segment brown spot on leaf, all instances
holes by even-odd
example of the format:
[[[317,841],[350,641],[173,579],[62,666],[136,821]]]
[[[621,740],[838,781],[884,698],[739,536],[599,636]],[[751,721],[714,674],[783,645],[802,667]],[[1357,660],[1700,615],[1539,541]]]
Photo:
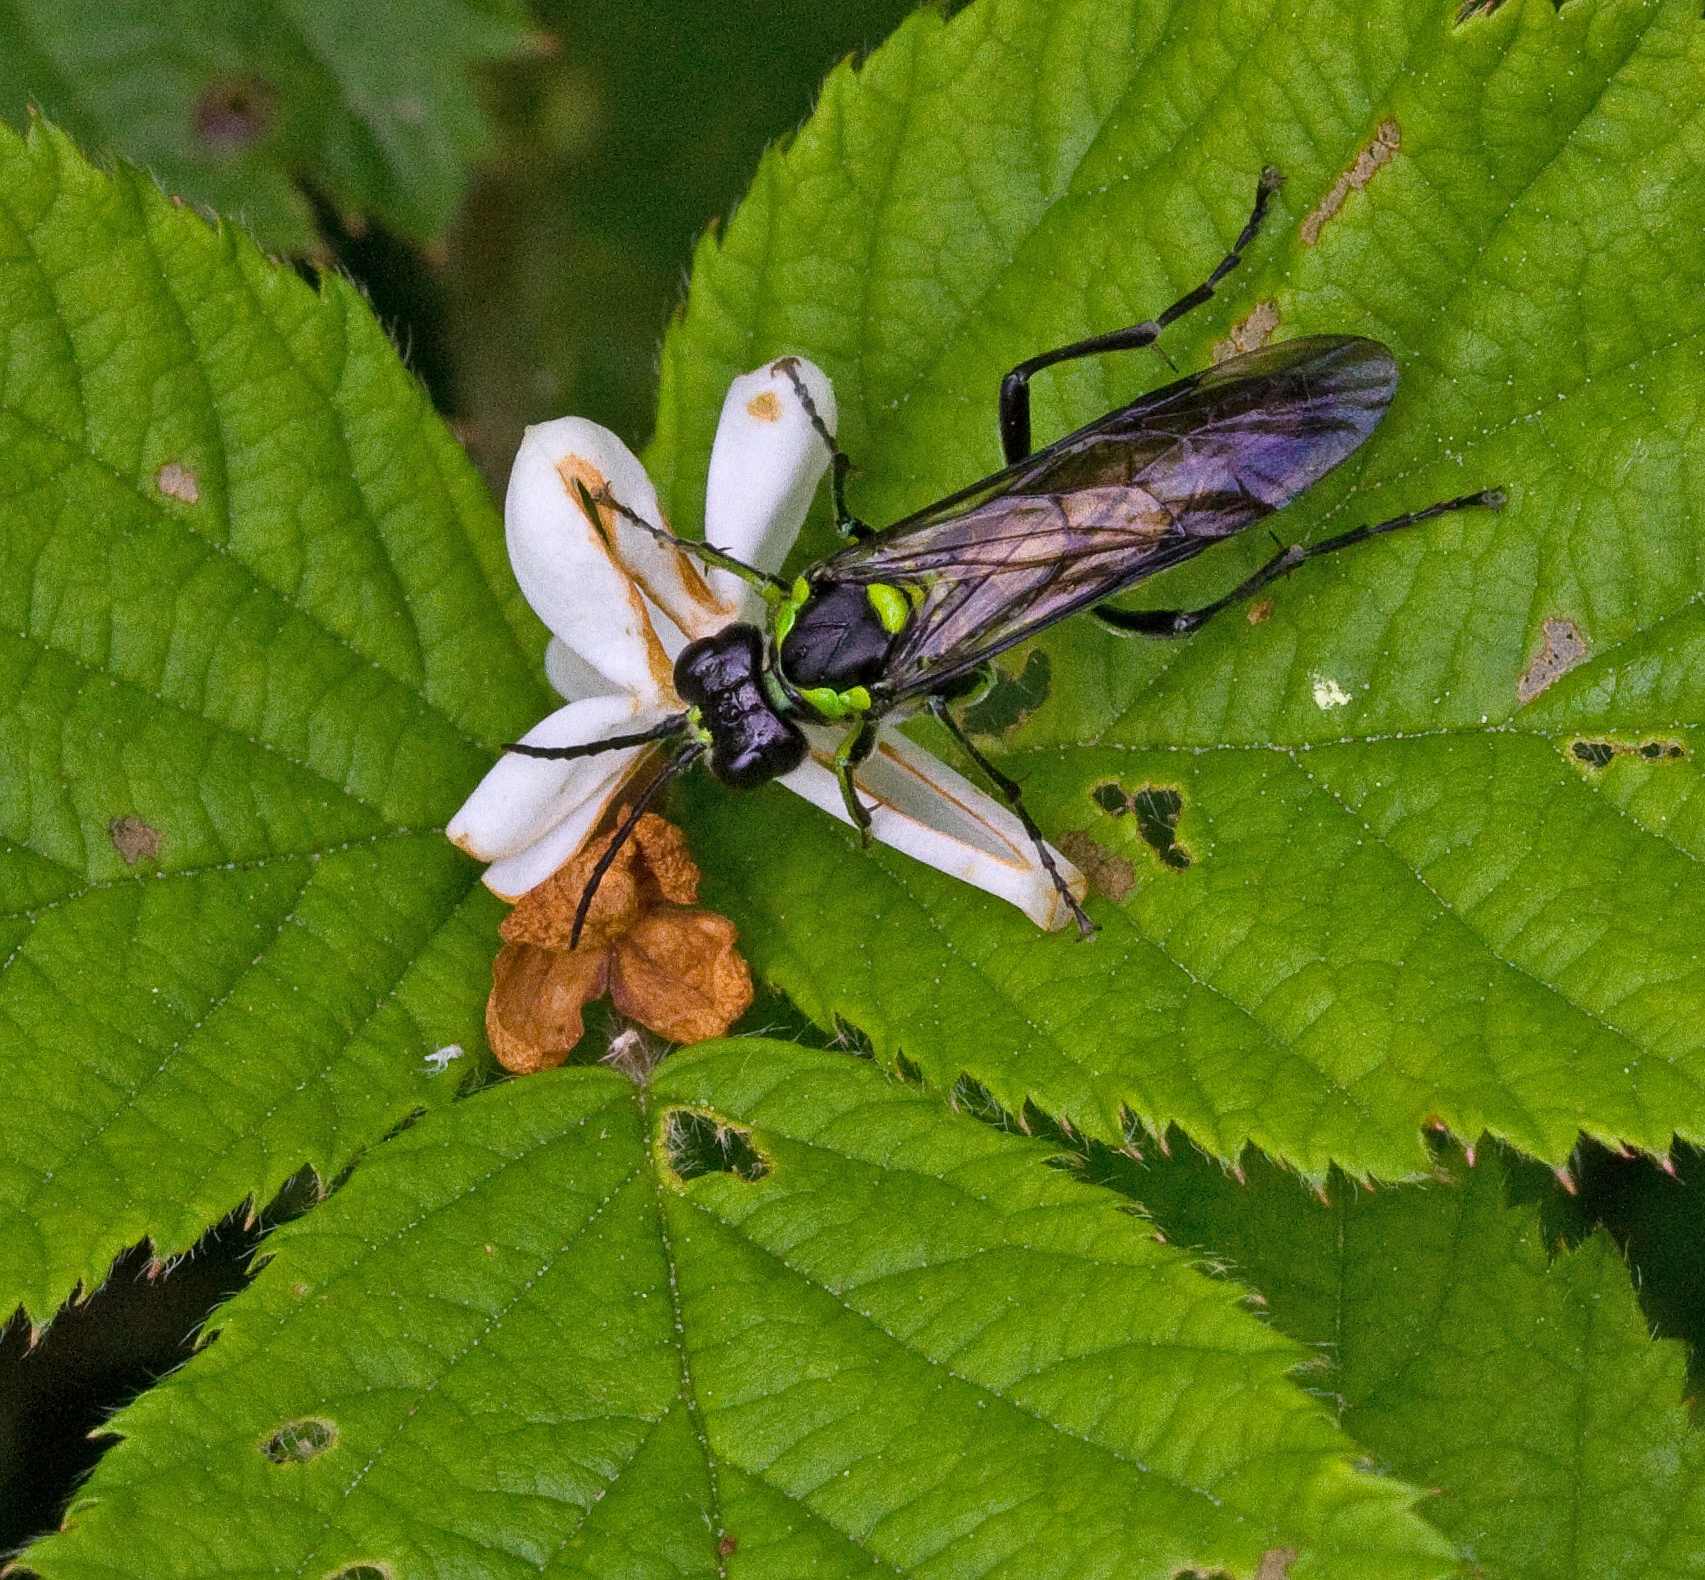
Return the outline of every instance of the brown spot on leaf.
[[[108,825],[109,835],[116,850],[128,866],[136,866],[140,861],[153,859],[157,856],[162,837],[159,831],[137,817],[127,815],[113,818]]]
[[[1296,1548],[1278,1548],[1265,1551],[1255,1576],[1255,1580],[1288,1580],[1290,1567],[1299,1554]]]
[[[1562,619],[1550,619],[1543,622],[1543,648],[1517,683],[1517,697],[1522,704],[1530,702],[1586,657],[1590,647],[1587,640],[1573,622]]]
[[[1397,120],[1388,118],[1379,127],[1373,140],[1361,150],[1351,168],[1341,174],[1314,210],[1303,219],[1299,235],[1305,245],[1314,246],[1324,225],[1340,211],[1350,192],[1364,188],[1379,169],[1391,162],[1401,145],[1401,134]]]
[[[208,86],[197,101],[194,122],[196,136],[204,144],[217,151],[239,152],[253,144],[264,135],[272,123],[276,96],[269,83],[251,74],[217,80]]]
[[[1267,300],[1258,304],[1244,320],[1233,327],[1226,338],[1214,344],[1211,353],[1213,362],[1218,363],[1259,348],[1267,343],[1281,318],[1276,301]]]
[[[1134,869],[1130,861],[1109,851],[1084,830],[1066,830],[1054,841],[1058,849],[1084,873],[1091,891],[1120,904],[1135,887]]]
[[[1685,759],[1690,753],[1685,745],[1674,740],[1656,739],[1634,743],[1609,739],[1582,739],[1570,742],[1570,750],[1576,760],[1587,767],[1596,770],[1604,768],[1617,756],[1637,756],[1648,762]]]
[[[1250,606],[1246,617],[1249,624],[1255,625],[1265,622],[1271,615],[1275,604],[1271,598],[1261,600]]]
[[[718,1543],[718,1552],[721,1557],[726,1558],[734,1555],[738,1548],[738,1540],[731,1532],[723,1531],[720,1536]]]
[[[780,418],[782,411],[781,403],[773,390],[764,390],[755,395],[747,404],[747,413],[756,419],[765,422],[775,422]]]
[[[722,1035],[753,1001],[752,983],[730,920],[696,908],[698,875],[679,829],[648,812],[608,870],[590,907],[577,949],[567,948],[575,914],[592,868],[608,845],[608,837],[592,841],[544,883],[525,895],[499,927],[506,945],[495,960],[485,1023],[494,1054],[505,1068],[520,1074],[563,1064],[584,1033],[583,1007],[608,991],[617,1010],[674,1043],[691,1043]],[[643,1079],[657,1060],[652,1056],[621,1067]]]
[[[156,486],[161,494],[191,505],[197,503],[199,496],[198,482],[194,473],[176,461],[166,463],[159,468],[156,478]]]

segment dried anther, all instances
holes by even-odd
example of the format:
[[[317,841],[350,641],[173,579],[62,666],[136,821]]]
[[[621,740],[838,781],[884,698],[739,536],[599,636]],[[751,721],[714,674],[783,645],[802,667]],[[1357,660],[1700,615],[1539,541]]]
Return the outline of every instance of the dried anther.
[[[609,844],[608,836],[594,841],[543,883],[524,895],[500,927],[505,946],[495,960],[486,1016],[487,1033],[498,1062],[515,1074],[560,1066],[584,1034],[583,1007],[608,992],[617,1010],[674,1043],[691,1043],[723,1035],[753,1001],[749,969],[735,947],[736,929],[726,918],[694,907],[699,875],[678,829],[650,812],[642,818],[597,891],[577,948],[568,947],[575,911],[592,868]]]

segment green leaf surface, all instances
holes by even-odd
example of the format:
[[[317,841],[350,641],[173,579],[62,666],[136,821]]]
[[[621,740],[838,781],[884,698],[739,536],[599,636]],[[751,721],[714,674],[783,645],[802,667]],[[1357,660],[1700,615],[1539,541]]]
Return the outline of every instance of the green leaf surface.
[[[1705,23],[1680,0],[1519,0],[1456,25],[1454,0],[1269,5],[1266,0],[1008,2],[917,16],[860,70],[837,70],[799,138],[768,157],[735,221],[700,247],[687,310],[666,341],[655,468],[678,523],[698,520],[708,448],[728,378],[782,351],[809,354],[835,378],[857,514],[881,524],[996,468],[995,395],[1003,371],[1036,351],[1151,316],[1205,277],[1242,226],[1263,164],[1286,176],[1266,230],[1214,303],[1166,332],[1168,354],[1188,371],[1261,305],[1277,309],[1277,334],[1361,332],[1391,345],[1403,377],[1394,408],[1363,451],[1275,521],[1284,541],[1309,541],[1495,483],[1509,490],[1507,510],[1457,514],[1305,567],[1248,620],[1233,611],[1181,644],[1118,637],[1080,619],[1045,634],[1049,698],[996,743],[1045,829],[1095,856],[1112,897],[1090,902],[1104,930],[1092,946],[1038,934],[1010,910],[888,852],[861,857],[839,831],[777,790],[740,802],[700,787],[692,824],[712,901],[738,919],[759,968],[823,1023],[844,1016],[944,1088],[969,1071],[1013,1112],[1027,1100],[1111,1140],[1131,1114],[1156,1131],[1173,1121],[1223,1157],[1250,1140],[1319,1178],[1333,1159],[1358,1176],[1424,1173],[1423,1121],[1498,1135],[1558,1163],[1583,1131],[1661,1151],[1674,1135],[1705,1137],[1705,841],[1699,765],[1705,704],[1705,480],[1689,458],[1705,386]],[[1075,363],[1037,378],[1037,433],[1048,440],[1171,376],[1150,353]],[[1135,597],[1162,609],[1210,602],[1273,552],[1254,532]],[[1179,798],[1171,862],[1120,809],[1146,789]]]
[[[1453,1560],[1398,1482],[1350,1469],[1345,1441],[1288,1375],[1306,1353],[1244,1310],[1239,1292],[1197,1270],[1109,1196],[1049,1166],[1048,1150],[955,1115],[862,1060],[772,1043],[731,1041],[677,1054],[643,1091],[608,1071],[575,1069],[507,1084],[434,1114],[375,1152],[328,1204],[274,1236],[261,1278],[223,1312],[218,1341],[114,1422],[123,1436],[74,1504],[65,1530],[32,1548],[27,1561],[42,1575],[446,1574],[703,1575],[1129,1575],[1168,1580],[1184,1568],[1252,1576],[1267,1553],[1289,1550],[1291,1576],[1443,1575]]]
[[[1338,1177],[1328,1206],[1308,1199],[1291,1179],[1257,1159],[1244,1186],[1194,1153],[1134,1169],[1115,1159],[1114,1182],[1137,1193],[1174,1243],[1211,1245],[1235,1278],[1262,1290],[1277,1328],[1320,1351],[1331,1367],[1320,1384],[1335,1401],[1343,1427],[1389,1472],[1434,1490],[1425,1512],[1455,1540],[1484,1580],[1540,1580],[1572,1573],[1618,1580],[1697,1575],[1705,1565],[1705,1439],[1687,1418],[1685,1354],[1680,1342],[1651,1340],[1626,1269],[1604,1230],[1549,1261],[1536,1207],[1506,1208],[1504,1172],[1495,1151],[1470,1168],[1452,1156],[1459,1183],[1364,1193]]]
[[[541,635],[509,579],[498,524],[479,482],[351,285],[329,277],[318,293],[260,256],[246,237],[172,206],[145,177],[94,173],[59,134],[37,127],[27,145],[0,128],[0,1051],[9,1075],[0,1144],[0,1309],[46,1318],[80,1282],[92,1289],[120,1249],[151,1235],[160,1256],[179,1253],[247,1197],[262,1205],[304,1163],[328,1179],[410,1113],[451,1097],[479,1051],[498,907],[439,830],[501,742],[545,710]],[[455,1042],[470,1056],[437,1080],[423,1056]]]
[[[4,0],[0,5],[0,115],[19,127],[33,105],[94,149],[110,150],[150,169],[170,192],[244,221],[267,246],[305,252],[316,240],[313,213],[300,181],[352,218],[371,214],[413,239],[440,237],[460,200],[468,165],[488,140],[471,73],[476,63],[514,56],[528,46],[522,10],[498,0],[216,0]]]

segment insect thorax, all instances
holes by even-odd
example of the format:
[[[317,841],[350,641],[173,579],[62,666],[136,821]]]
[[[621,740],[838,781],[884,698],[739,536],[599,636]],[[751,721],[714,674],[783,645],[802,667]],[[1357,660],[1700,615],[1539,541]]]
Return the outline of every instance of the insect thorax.
[[[757,627],[735,623],[684,648],[675,662],[674,681],[676,691],[695,711],[695,724],[710,738],[710,768],[716,777],[733,788],[751,788],[787,773],[804,761],[808,742],[796,724],[776,711],[762,684],[763,640]]]
[[[825,690],[840,694],[858,686],[868,687],[881,678],[897,630],[863,584],[840,583],[812,590],[793,616],[779,647],[781,669],[790,684],[802,691]]]

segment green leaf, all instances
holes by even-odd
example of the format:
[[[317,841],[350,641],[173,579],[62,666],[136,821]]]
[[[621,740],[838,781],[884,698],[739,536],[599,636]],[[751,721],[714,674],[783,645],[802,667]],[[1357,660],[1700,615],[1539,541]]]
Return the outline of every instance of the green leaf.
[[[1494,1151],[1451,1185],[1362,1192],[1338,1178],[1330,1205],[1310,1204],[1291,1179],[1256,1161],[1245,1188],[1196,1155],[1116,1172],[1119,1185],[1136,1190],[1175,1243],[1209,1243],[1237,1277],[1264,1292],[1276,1327],[1331,1358],[1327,1388],[1346,1430],[1390,1472],[1438,1491],[1425,1505],[1429,1517],[1459,1543],[1484,1580],[1532,1580],[1582,1571],[1613,1580],[1697,1575],[1705,1565],[1705,1439],[1687,1418],[1685,1353],[1678,1341],[1651,1341],[1625,1267],[1603,1229],[1549,1263],[1538,1211],[1504,1206],[1504,1172]]]
[[[1238,1291],[1199,1272],[1110,1197],[1050,1167],[1048,1150],[959,1117],[858,1059],[771,1043],[731,1042],[677,1054],[644,1091],[605,1071],[577,1069],[511,1083],[439,1112],[376,1151],[328,1204],[274,1236],[260,1280],[224,1311],[217,1343],[117,1418],[124,1440],[103,1460],[59,1533],[29,1552],[42,1576],[351,1573],[612,1574],[1126,1574],[1168,1580],[1186,1567],[1248,1577],[1269,1551],[1290,1549],[1292,1576],[1440,1575],[1452,1553],[1413,1513],[1407,1488],[1349,1468],[1343,1440],[1288,1375],[1305,1353],[1242,1310]]]
[[[267,246],[305,252],[316,240],[312,210],[297,183],[305,180],[350,216],[372,215],[419,241],[440,237],[460,200],[468,166],[488,138],[470,74],[474,64],[516,55],[529,45],[521,9],[501,0],[221,0],[0,0],[0,115],[20,127],[34,105],[93,148],[108,149],[150,169],[169,191],[243,220]]]
[[[1498,1135],[1558,1163],[1583,1131],[1654,1150],[1705,1133],[1705,898],[1697,720],[1705,716],[1705,483],[1686,455],[1704,392],[1705,34],[1691,0],[1519,0],[1456,25],[1454,0],[1349,0],[1277,9],[1261,0],[1095,1],[1070,7],[1017,0],[916,17],[861,69],[835,72],[810,125],[767,160],[727,233],[701,244],[687,310],[666,341],[655,468],[678,523],[697,521],[712,427],[729,377],[783,351],[811,355],[835,378],[858,515],[882,524],[996,468],[995,395],[1003,371],[1037,351],[1151,316],[1205,278],[1243,225],[1263,164],[1286,176],[1267,229],[1212,303],[1166,333],[1170,357],[1188,371],[1261,306],[1277,308],[1279,336],[1354,331],[1392,345],[1403,385],[1380,431],[1341,471],[1275,520],[1284,542],[1312,540],[1496,483],[1510,508],[1457,514],[1305,567],[1247,620],[1234,611],[1177,645],[1119,637],[1080,619],[1045,634],[1050,699],[998,743],[1041,823],[1101,873],[1095,944],[1039,936],[1011,911],[888,852],[862,858],[838,829],[773,790],[744,802],[696,792],[693,829],[712,902],[739,919],[757,966],[823,1023],[844,1016],[944,1088],[969,1071],[1014,1112],[1028,1099],[1108,1140],[1133,1116],[1157,1132],[1173,1121],[1223,1157],[1250,1139],[1318,1179],[1334,1158],[1358,1176],[1424,1173],[1423,1121]],[[1037,378],[1037,434],[1044,441],[1171,377],[1140,352],[1072,364]],[[1264,531],[1209,555],[1135,599],[1163,609],[1208,603],[1274,552]],[[1159,844],[1123,809],[1144,792],[1177,800],[1177,825]]]
[[[352,286],[329,276],[317,294],[230,228],[213,229],[132,172],[94,173],[60,134],[37,127],[27,145],[0,128],[0,641],[0,1051],[9,1075],[0,1146],[0,1307],[45,1319],[80,1282],[94,1288],[119,1250],[148,1236],[162,1257],[180,1252],[247,1197],[262,1204],[305,1163],[327,1180],[414,1110],[449,1099],[479,1051],[498,907],[439,830],[501,743],[545,711],[540,630],[518,599],[485,492]],[[470,1056],[437,1080],[423,1056],[455,1042]]]

